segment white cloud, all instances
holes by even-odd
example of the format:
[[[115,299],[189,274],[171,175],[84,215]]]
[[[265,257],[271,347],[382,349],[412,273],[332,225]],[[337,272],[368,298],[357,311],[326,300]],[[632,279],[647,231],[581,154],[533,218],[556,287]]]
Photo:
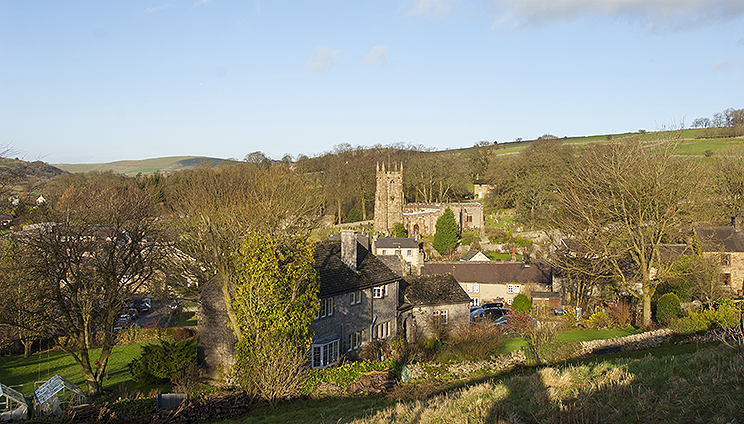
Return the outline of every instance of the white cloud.
[[[150,7],[145,10],[146,13],[150,14],[160,10],[162,10],[170,6],[169,4],[165,4],[160,6],[154,7]]]
[[[212,1],[213,0],[198,0],[194,5],[194,7],[200,6],[208,3]]]
[[[316,46],[311,57],[308,61],[303,64],[304,68],[311,71],[320,73],[329,72],[335,64],[334,59],[340,54],[340,50],[332,50],[326,46]]]
[[[732,66],[731,62],[727,60],[721,60],[714,63],[713,67],[713,71],[724,70],[731,68]]]
[[[363,61],[367,67],[379,62],[381,66],[387,65],[388,55],[387,47],[383,45],[378,45],[373,48],[365,57]]]
[[[416,0],[416,6],[409,10],[408,14],[414,16],[420,16],[430,14],[432,13],[438,15],[445,15],[449,14],[452,8],[457,2],[459,0]]]
[[[641,21],[646,31],[654,31],[660,26],[675,29],[709,25],[726,20],[744,16],[744,2],[728,0],[495,0],[497,8],[503,11],[493,24],[493,28],[500,28],[511,22],[512,27],[529,26],[546,22],[569,21],[585,17],[602,16]]]

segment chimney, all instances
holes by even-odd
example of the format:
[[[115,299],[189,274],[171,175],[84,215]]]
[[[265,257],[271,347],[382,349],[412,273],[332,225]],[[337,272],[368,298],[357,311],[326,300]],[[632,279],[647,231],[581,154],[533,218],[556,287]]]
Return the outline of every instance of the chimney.
[[[357,246],[357,238],[355,230],[341,230],[341,259],[352,271],[356,272],[357,270],[358,251]]]
[[[731,225],[734,229],[736,231],[740,231],[741,229],[741,219],[743,219],[739,216],[735,216],[731,218]]]

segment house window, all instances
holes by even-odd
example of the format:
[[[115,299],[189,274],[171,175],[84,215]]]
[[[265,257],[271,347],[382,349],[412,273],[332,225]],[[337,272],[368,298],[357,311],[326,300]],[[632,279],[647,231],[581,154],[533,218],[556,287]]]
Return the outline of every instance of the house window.
[[[390,337],[391,333],[391,323],[392,322],[388,321],[380,324],[377,324],[374,328],[374,335],[376,339],[382,339]]]
[[[364,330],[349,334],[348,347],[348,351],[357,350],[362,347],[362,345],[364,342],[365,334]]]
[[[350,292],[350,304],[353,305],[357,305],[361,303],[362,301],[362,292],[360,291]]]
[[[407,256],[409,257],[413,256],[413,252],[412,249],[408,249],[407,252]]]
[[[375,287],[373,289],[373,298],[382,298],[386,296],[388,292],[387,285],[383,285],[385,286],[381,286]]]
[[[467,215],[466,218],[466,222],[472,222],[472,218],[474,218],[470,215]]]
[[[507,288],[507,293],[512,293],[516,294],[520,293],[520,285],[508,285]]]
[[[466,284],[466,291],[469,292],[473,292],[473,284]]]
[[[510,307],[512,305],[513,301],[513,299],[507,299],[507,303]]]
[[[474,284],[473,287],[473,292],[478,293],[479,293],[479,284]]]
[[[724,266],[730,266],[731,264],[731,254],[724,254],[722,255],[721,256],[721,265]]]
[[[313,345],[313,349],[312,368],[324,368],[333,365],[339,357],[339,341],[336,340],[329,343],[320,345]]]
[[[320,307],[316,315],[316,319],[322,318],[329,317],[333,315],[334,307],[334,300],[331,296],[331,298],[321,299],[320,302]]]
[[[479,306],[480,302],[479,303],[479,298],[475,297],[476,298],[471,298],[471,306]]]
[[[723,274],[723,285],[726,286],[730,286],[731,282],[731,275],[730,273],[727,273]]]
[[[382,249],[381,251],[381,255],[386,255],[387,253],[385,249]]]
[[[448,311],[446,310],[434,310],[433,313],[434,323],[437,325],[446,325],[448,321],[447,319],[448,315]]]

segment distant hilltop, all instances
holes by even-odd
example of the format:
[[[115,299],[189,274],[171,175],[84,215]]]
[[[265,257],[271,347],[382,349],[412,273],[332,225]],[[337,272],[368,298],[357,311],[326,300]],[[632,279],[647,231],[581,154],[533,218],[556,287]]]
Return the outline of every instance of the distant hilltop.
[[[176,156],[172,157],[167,157],[136,160],[125,160],[106,163],[86,164],[55,164],[54,166],[65,171],[72,173],[83,173],[93,171],[110,171],[126,175],[147,174],[158,172],[163,173],[167,173],[196,168],[201,166],[211,168],[226,162],[234,162],[234,159],[226,159],[198,156]]]

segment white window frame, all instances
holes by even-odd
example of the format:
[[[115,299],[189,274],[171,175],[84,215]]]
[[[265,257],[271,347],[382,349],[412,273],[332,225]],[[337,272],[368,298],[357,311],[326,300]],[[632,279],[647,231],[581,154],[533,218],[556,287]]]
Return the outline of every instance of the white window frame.
[[[434,320],[435,324],[440,325],[447,325],[448,321],[448,310],[444,309],[442,310],[434,310],[433,313]]]
[[[473,286],[473,292],[475,293],[479,293],[479,285],[478,283],[474,283]]]
[[[374,330],[374,335],[375,339],[379,340],[388,338],[391,334],[391,321],[386,322],[375,325]]]
[[[469,293],[473,292],[473,284],[471,283],[467,283],[466,286],[466,291]]]
[[[316,318],[314,319],[319,319],[333,316],[335,303],[334,298],[330,297],[331,298],[324,298],[320,300],[320,306],[316,314]]]
[[[513,299],[509,298],[511,299],[507,299],[507,303],[510,307],[512,305],[513,301]]]
[[[385,285],[381,286],[373,287],[372,291],[373,293],[373,298],[378,299],[384,298],[388,293],[388,285]]]
[[[362,300],[362,291],[356,291],[350,293],[350,305],[356,305],[361,304]]]
[[[349,342],[347,351],[352,351],[360,349],[365,341],[365,330],[354,332],[349,334]]]
[[[328,343],[322,344],[314,344],[312,347],[312,360],[311,366],[316,369],[328,367],[336,363],[339,356],[339,340],[335,340]]]
[[[507,293],[515,294],[519,294],[520,292],[520,285],[515,285],[509,284],[507,287]]]
[[[478,297],[474,297],[472,298],[471,299],[471,306],[479,306],[480,304],[480,299]]]

